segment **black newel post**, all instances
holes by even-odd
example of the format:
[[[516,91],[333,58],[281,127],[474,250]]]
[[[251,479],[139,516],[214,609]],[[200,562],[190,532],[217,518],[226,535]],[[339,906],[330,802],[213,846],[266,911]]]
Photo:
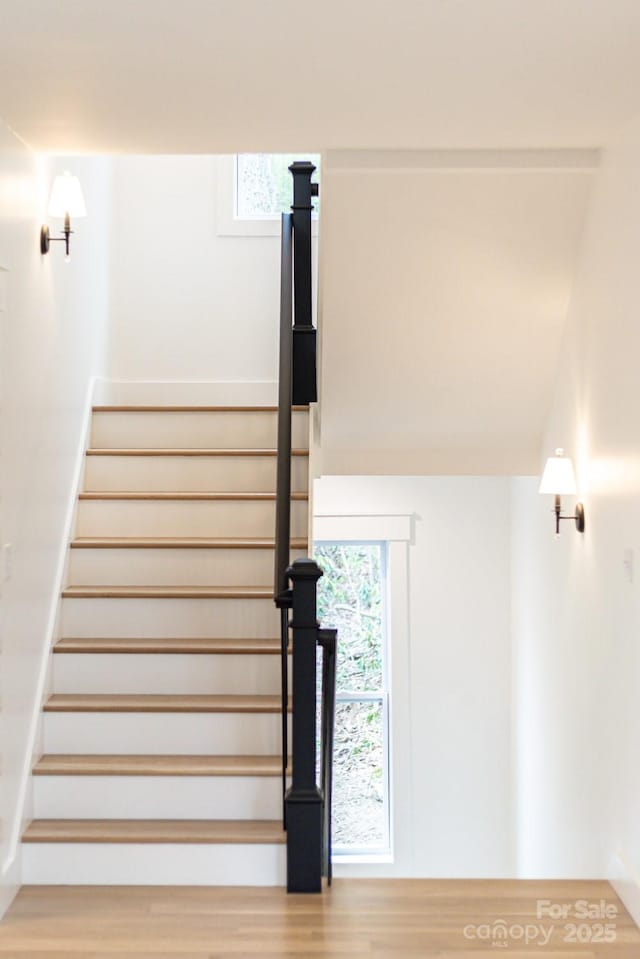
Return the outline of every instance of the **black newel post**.
[[[293,203],[292,207],[294,235],[294,280],[293,379],[292,401],[294,405],[304,405],[317,400],[316,372],[316,333],[312,319],[312,197],[318,196],[318,184],[311,184],[311,177],[316,168],[310,161],[293,162],[289,169],[293,177]]]
[[[316,617],[316,602],[317,582],[323,572],[312,559],[297,559],[287,571],[292,583],[293,682],[292,783],[285,800],[287,833],[287,892],[311,893],[321,891],[323,856],[323,798],[316,781],[316,654],[318,634],[318,623]]]

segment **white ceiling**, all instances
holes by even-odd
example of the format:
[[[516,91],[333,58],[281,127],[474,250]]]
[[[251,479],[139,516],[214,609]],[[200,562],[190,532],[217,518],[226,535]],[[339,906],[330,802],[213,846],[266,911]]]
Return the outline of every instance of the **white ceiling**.
[[[57,152],[204,153],[267,150],[346,148],[592,147],[602,145],[640,109],[640,2],[636,0],[324,0],[304,5],[297,0],[2,0],[0,11],[0,116],[35,149]]]

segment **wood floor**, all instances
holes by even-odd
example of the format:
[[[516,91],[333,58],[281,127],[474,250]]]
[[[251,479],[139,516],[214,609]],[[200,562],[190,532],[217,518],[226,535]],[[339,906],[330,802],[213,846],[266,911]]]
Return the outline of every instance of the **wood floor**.
[[[288,896],[279,888],[24,887],[0,927],[0,956],[35,959],[107,959],[111,957],[145,957],[151,959],[253,959],[275,957],[314,959],[457,959],[464,956],[486,959],[501,954],[516,959],[537,955],[547,959],[640,959],[640,934],[607,882],[549,882],[396,880],[338,880],[323,896]],[[572,907],[579,899],[616,908],[615,943],[565,943],[565,922],[536,917],[538,899]],[[531,937],[539,926],[554,928],[545,946],[537,938],[524,947],[520,932],[528,929]],[[577,919],[582,938],[601,935],[598,921]],[[509,935],[508,947],[492,945],[492,937],[502,919]]]

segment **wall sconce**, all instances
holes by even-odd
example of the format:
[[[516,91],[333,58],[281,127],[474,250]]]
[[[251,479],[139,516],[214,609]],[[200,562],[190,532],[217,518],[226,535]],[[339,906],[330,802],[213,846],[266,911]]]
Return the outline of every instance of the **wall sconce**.
[[[66,172],[55,177],[51,192],[48,210],[49,216],[64,218],[63,236],[51,238],[48,225],[42,225],[40,239],[40,250],[43,255],[48,253],[51,242],[61,241],[65,243],[65,258],[68,263],[70,259],[70,253],[71,217],[86,217],[86,208],[83,194],[78,177]]]
[[[555,450],[555,456],[548,457],[538,493],[555,495],[556,536],[560,535],[560,521],[570,519],[575,521],[576,529],[582,533],[585,528],[585,516],[583,504],[577,503],[574,516],[563,516],[561,512],[561,495],[576,495],[576,481],[572,462],[569,457],[564,456],[564,450],[560,448]]]

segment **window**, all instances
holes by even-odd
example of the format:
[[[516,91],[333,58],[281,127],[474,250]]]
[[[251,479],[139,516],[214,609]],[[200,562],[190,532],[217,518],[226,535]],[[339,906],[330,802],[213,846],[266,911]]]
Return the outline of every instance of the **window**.
[[[236,158],[236,218],[244,219],[279,218],[282,213],[290,211],[292,200],[292,177],[288,168],[295,160],[308,159],[316,165],[314,180],[318,178],[320,158],[317,154],[238,154]],[[317,199],[312,202],[317,210]]]
[[[320,156],[303,151],[293,154],[241,154],[217,157],[217,234],[224,236],[280,236],[280,214],[290,211],[292,200],[292,178],[288,168],[294,160],[308,159],[316,165],[313,181],[318,180]],[[317,217],[313,218],[313,234],[317,234]],[[313,199],[314,210],[318,210],[318,199]]]
[[[388,715],[385,621],[385,546],[380,543],[336,543],[323,542],[315,544],[315,558],[325,573],[318,583],[319,618],[323,626],[338,628],[337,688],[334,769],[333,841],[335,854],[378,854],[388,852],[390,845],[389,812]]]

